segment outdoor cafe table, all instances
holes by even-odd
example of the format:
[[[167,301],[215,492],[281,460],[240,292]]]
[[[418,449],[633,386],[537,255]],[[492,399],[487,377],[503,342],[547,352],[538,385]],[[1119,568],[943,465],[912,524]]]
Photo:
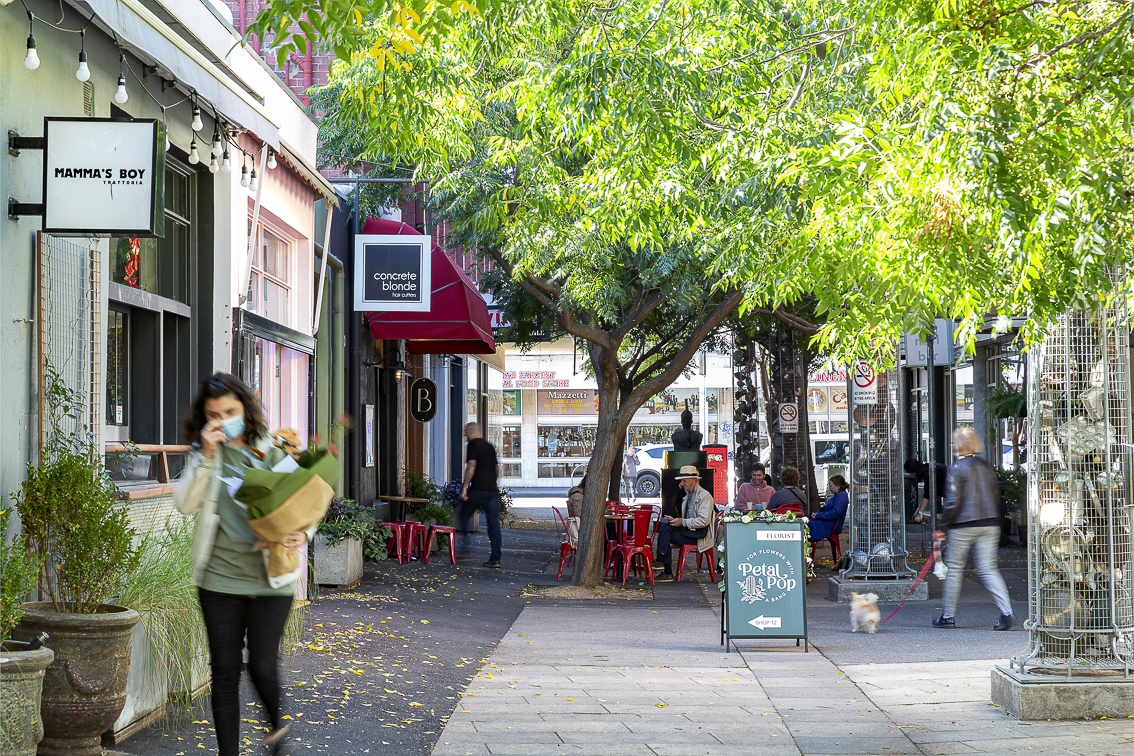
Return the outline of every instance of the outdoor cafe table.
[[[633,514],[616,514],[609,512],[605,512],[604,519],[609,523],[618,523],[618,543],[625,543],[629,535],[629,529],[628,525],[633,522],[634,518]],[[613,575],[612,580],[617,581],[621,579],[621,562],[616,562],[615,574]],[[606,568],[604,565],[604,573]]]
[[[413,497],[389,496],[380,496],[379,501],[391,502],[390,515],[390,521],[398,522],[405,521],[406,509],[406,504],[411,504],[428,503],[429,499]]]

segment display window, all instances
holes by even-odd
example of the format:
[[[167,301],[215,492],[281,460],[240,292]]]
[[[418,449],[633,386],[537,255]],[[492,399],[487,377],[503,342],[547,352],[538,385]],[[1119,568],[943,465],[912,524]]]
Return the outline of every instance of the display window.
[[[595,442],[597,427],[592,425],[540,425],[537,429],[538,457],[564,457],[583,458],[591,456]]]
[[[522,465],[519,463],[508,463],[506,462],[501,464],[501,478],[522,478]]]
[[[682,427],[678,424],[651,425],[631,425],[628,431],[630,444],[637,446],[656,444],[670,444],[672,433]],[[718,444],[719,432],[718,423],[708,423],[707,434],[701,443],[705,444]],[[698,424],[694,423],[694,429]]]
[[[847,464],[849,461],[849,441],[843,440],[817,440],[813,442],[814,444],[814,460],[816,464]]]
[[[521,449],[521,426],[515,425],[507,425],[502,428],[501,456],[505,458],[518,458],[522,456]]]
[[[537,466],[537,477],[544,478],[563,479],[565,483],[573,484],[578,482],[586,472],[587,466],[587,460],[573,462],[539,462]]]

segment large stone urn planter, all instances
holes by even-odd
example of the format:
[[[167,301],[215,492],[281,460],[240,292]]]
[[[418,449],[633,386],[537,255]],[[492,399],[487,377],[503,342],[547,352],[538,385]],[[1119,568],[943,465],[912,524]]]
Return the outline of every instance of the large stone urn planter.
[[[314,542],[314,563],[315,579],[319,585],[329,585],[346,586],[358,582],[363,577],[363,560],[362,541],[351,538],[342,540],[334,546],[328,546],[327,536],[316,535]]]
[[[119,606],[101,605],[97,614],[55,613],[50,602],[24,603],[24,617],[12,634],[17,640],[29,640],[45,630],[49,635],[54,659],[47,668],[44,678],[41,711],[45,733],[38,749],[39,756],[102,756],[101,736],[117,719],[124,706],[131,651],[131,630],[139,620],[138,612]]]
[[[5,641],[0,648],[0,751],[6,756],[35,756],[39,742],[43,736],[43,723],[41,717],[41,703],[44,672],[55,656],[51,649],[44,647],[31,651],[24,650],[28,643],[19,641]]]

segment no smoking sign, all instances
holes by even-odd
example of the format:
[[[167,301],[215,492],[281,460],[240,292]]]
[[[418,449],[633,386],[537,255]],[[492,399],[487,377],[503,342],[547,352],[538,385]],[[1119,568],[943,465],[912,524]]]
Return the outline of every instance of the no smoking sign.
[[[797,433],[799,426],[799,411],[798,406],[794,403],[783,403],[778,405],[779,429],[780,433]]]
[[[856,363],[853,373],[853,399],[855,404],[878,404],[878,386],[877,375],[873,367],[867,361],[861,360]]]

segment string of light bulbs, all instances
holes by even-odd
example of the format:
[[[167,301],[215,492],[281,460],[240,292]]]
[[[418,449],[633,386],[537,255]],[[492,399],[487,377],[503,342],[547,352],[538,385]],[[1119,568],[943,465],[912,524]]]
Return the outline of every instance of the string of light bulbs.
[[[241,185],[254,193],[259,187],[254,158],[264,149],[268,148],[267,168],[274,170],[278,165],[275,152],[263,142],[258,149],[250,153],[236,142],[235,133],[226,127],[222,118],[217,113],[214,119],[214,130],[208,154],[210,173],[230,173],[232,166],[229,150],[230,145],[243,154]],[[146,87],[145,82],[132,68],[116,34],[114,38],[119,54],[120,69],[114,99],[121,106],[129,101],[126,74],[127,69],[141,88],[155,103],[162,112],[162,119],[166,126],[165,151],[171,146],[168,134],[167,110],[189,100],[193,101],[191,129],[192,135],[188,159],[194,165],[202,162],[196,134],[204,129],[204,125],[196,92],[192,91],[185,97],[169,105],[164,104]],[[93,12],[79,29],[64,28],[32,13],[25,2],[20,0],[28,18],[29,30],[24,66],[31,71],[37,70],[40,66],[37,42],[34,36],[34,23],[38,22],[57,31],[80,34],[80,48],[75,76],[79,82],[88,82],[91,77],[85,45],[86,32],[94,18]],[[247,164],[249,155],[253,158],[253,167],[250,173]],[[64,10],[58,23],[63,23]]]

